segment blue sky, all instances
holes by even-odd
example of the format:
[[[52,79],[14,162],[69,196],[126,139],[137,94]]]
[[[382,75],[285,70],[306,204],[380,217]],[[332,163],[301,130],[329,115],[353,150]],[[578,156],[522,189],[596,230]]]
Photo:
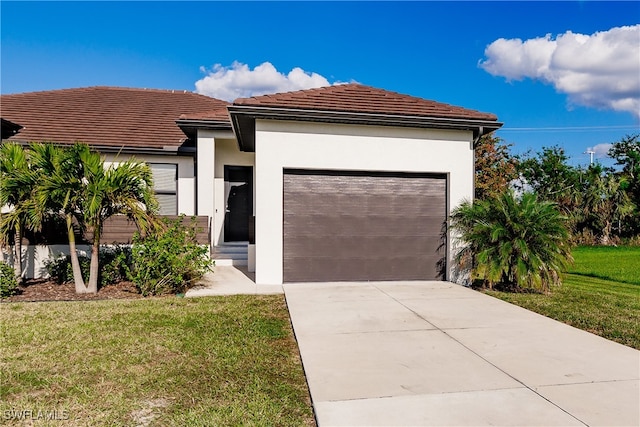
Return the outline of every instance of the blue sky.
[[[542,146],[563,145],[574,164],[588,164],[587,148],[597,147],[600,154],[607,150],[603,145],[640,131],[640,2],[581,1],[563,2],[256,2],[14,2],[0,1],[1,25],[0,90],[3,94],[98,85],[156,88],[197,91],[214,96],[237,93],[244,95],[266,90],[351,81],[496,114],[505,125],[498,135],[513,145],[512,152],[539,151]],[[633,31],[615,30],[620,27],[631,27]]]

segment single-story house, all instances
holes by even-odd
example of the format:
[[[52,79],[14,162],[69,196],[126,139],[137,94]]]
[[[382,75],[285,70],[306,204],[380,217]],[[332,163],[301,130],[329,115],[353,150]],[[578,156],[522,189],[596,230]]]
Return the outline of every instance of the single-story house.
[[[132,155],[151,164],[162,214],[202,215],[209,218],[211,253],[218,263],[248,263],[255,272],[256,284],[281,284],[285,282],[453,279],[452,250],[454,239],[446,228],[449,212],[465,199],[474,198],[474,144],[480,136],[501,127],[495,115],[357,84],[347,84],[240,99],[230,103],[190,92],[107,87],[94,87],[5,95],[1,96],[2,139],[22,142],[49,141],[64,144],[80,141],[90,144],[112,163]]]

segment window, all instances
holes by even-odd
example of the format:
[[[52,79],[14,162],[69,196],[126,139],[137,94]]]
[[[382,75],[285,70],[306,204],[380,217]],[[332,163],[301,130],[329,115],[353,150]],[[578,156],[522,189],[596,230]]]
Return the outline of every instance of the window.
[[[178,211],[177,200],[177,164],[149,164],[152,171],[154,189],[159,205],[159,215],[177,215]]]

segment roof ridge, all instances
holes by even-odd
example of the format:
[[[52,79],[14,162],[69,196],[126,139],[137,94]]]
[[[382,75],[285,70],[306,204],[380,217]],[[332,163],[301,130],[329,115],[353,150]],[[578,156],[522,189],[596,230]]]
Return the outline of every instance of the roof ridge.
[[[241,100],[245,100],[254,99],[262,97],[273,97],[285,94],[290,95],[294,95],[303,92],[307,93],[312,91],[316,91],[325,90],[332,87],[343,86],[353,84],[351,83],[340,83],[336,84],[328,84],[330,85],[303,89],[299,89],[291,91],[284,91],[264,94],[247,97],[243,97],[237,98],[231,102],[234,103]]]
[[[140,93],[144,92],[149,93],[178,94],[191,95],[211,99],[222,102],[229,106],[230,102],[206,95],[184,89],[169,89],[147,88],[141,88],[118,86],[95,85],[93,86],[83,86],[79,87],[45,90],[7,94],[0,95],[1,97],[9,96],[32,95],[38,95],[50,93],[60,93],[64,92],[68,93],[72,92],[87,91],[98,89],[103,90],[126,91]]]

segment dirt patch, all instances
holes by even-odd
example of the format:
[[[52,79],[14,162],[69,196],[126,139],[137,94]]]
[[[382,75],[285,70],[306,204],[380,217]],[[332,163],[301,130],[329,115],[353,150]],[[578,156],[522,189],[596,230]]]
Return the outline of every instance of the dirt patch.
[[[149,400],[142,402],[142,408],[138,410],[133,412],[131,415],[136,424],[136,427],[145,427],[149,426],[154,419],[160,414],[157,408],[166,408],[169,404],[168,400],[160,398],[162,399]]]
[[[23,302],[46,301],[69,301],[92,300],[117,299],[137,299],[142,297],[135,285],[131,282],[122,282],[100,288],[96,294],[76,294],[74,283],[58,284],[53,281],[42,279],[32,279],[27,281],[19,287],[19,294],[3,299],[2,302]]]

